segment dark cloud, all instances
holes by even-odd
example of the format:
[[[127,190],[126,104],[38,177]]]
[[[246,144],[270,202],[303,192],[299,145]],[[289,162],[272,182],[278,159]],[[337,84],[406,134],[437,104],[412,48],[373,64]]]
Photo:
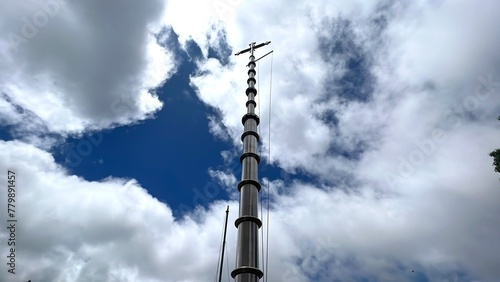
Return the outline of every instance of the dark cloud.
[[[353,29],[351,21],[342,17],[325,21],[322,28],[324,34],[328,34],[319,38],[320,46],[320,50],[322,57],[328,64],[331,70],[325,82],[325,95],[328,97],[334,96],[339,98],[343,101],[357,101],[366,102],[370,100],[374,88],[375,78],[371,73],[371,60],[369,51],[364,49],[364,45],[359,44]],[[336,71],[341,71],[341,74],[336,74]]]
[[[22,4],[15,2],[6,3],[8,9],[16,12],[2,16],[2,21],[11,25],[1,25],[0,29],[3,34],[15,34],[24,40],[19,44],[13,44],[12,40],[2,39],[8,48],[0,73],[0,89],[25,109],[33,112],[45,121],[50,131],[81,131],[85,128],[98,128],[145,118],[161,107],[161,103],[146,92],[159,85],[168,75],[168,59],[163,67],[167,70],[151,69],[151,48],[154,44],[152,31],[159,26],[164,8],[164,2],[155,0],[143,1],[77,1],[45,0],[30,4]],[[37,25],[37,16],[44,15],[48,19],[44,25]],[[36,96],[39,102],[35,104],[30,97]],[[67,119],[67,125],[60,124],[60,119]],[[163,63],[161,58],[156,58],[159,64]],[[149,95],[150,102],[143,100]]]

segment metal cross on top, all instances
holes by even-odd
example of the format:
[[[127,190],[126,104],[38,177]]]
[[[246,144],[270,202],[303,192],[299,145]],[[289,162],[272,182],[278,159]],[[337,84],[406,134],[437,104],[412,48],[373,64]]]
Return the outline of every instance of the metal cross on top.
[[[253,50],[254,50],[261,47],[265,46],[271,43],[271,41],[268,41],[263,43],[256,45],[255,46],[256,42],[249,44],[250,47],[239,52],[235,54],[236,56],[250,51],[252,56],[253,54]]]

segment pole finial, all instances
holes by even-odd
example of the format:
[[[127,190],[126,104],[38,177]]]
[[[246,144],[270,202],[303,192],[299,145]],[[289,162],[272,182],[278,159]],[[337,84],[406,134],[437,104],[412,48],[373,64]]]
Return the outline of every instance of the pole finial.
[[[261,47],[265,46],[271,43],[271,41],[266,41],[268,42],[261,43],[255,46],[256,42],[253,42],[249,44],[250,47],[243,50],[235,54],[235,56],[236,56],[250,51],[252,56],[253,54],[253,50],[254,50]]]

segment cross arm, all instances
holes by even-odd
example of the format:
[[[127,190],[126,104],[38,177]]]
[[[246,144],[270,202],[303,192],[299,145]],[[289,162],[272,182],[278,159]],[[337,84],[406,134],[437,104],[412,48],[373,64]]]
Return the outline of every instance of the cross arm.
[[[258,48],[262,47],[271,43],[271,41],[266,41],[268,42],[261,43],[257,45],[253,45],[255,44],[255,42],[251,44],[250,43],[250,47],[243,50],[235,54],[235,55],[239,55],[250,51],[253,49],[254,50]]]

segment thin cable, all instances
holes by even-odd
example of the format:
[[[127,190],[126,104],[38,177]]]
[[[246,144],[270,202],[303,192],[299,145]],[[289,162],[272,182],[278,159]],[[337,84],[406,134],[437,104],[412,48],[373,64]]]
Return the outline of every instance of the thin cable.
[[[260,89],[260,75],[259,62],[257,62],[257,93],[258,103],[257,101],[258,116],[260,117],[261,114],[260,109],[260,97],[259,93]],[[258,128],[258,132],[260,135],[260,125]]]
[[[268,152],[267,179],[268,177],[267,186],[267,219],[266,226],[267,224],[266,231],[266,269],[268,269],[269,257],[269,228],[270,206],[270,175],[271,153],[271,116],[272,88],[272,78],[273,56],[272,52],[271,62],[270,85],[269,103],[268,132]],[[265,281],[268,282],[268,271],[265,271]]]
[[[258,100],[257,105],[258,114],[259,118],[261,116],[261,112],[260,110],[261,106],[260,101],[260,73],[259,63],[257,60],[257,96]],[[261,258],[263,270],[265,273],[264,264],[264,243],[263,241],[261,245]],[[259,197],[260,211],[260,217],[263,218],[263,208],[262,199],[263,198]],[[264,240],[264,231],[262,227],[261,229],[261,235],[262,241]],[[259,137],[261,134],[260,125],[259,127],[258,125],[258,131]]]

